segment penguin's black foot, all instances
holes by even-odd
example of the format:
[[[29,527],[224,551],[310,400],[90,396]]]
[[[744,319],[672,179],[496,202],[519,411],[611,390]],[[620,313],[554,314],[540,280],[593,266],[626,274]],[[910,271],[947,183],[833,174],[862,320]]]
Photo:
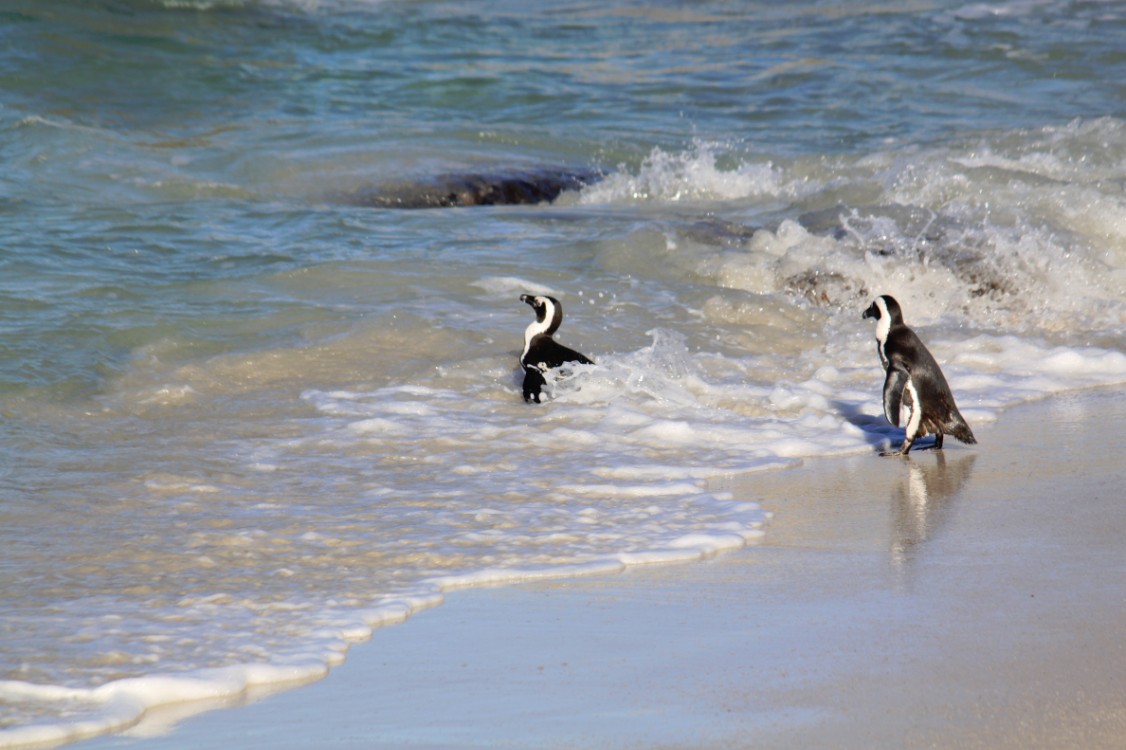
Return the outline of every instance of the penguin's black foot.
[[[943,444],[941,438],[933,443],[928,445],[915,448],[916,451],[939,451],[943,450]]]
[[[914,447],[914,441],[905,441],[900,447],[900,448],[894,451],[884,451],[879,454],[885,457],[903,456],[907,456],[912,448]]]

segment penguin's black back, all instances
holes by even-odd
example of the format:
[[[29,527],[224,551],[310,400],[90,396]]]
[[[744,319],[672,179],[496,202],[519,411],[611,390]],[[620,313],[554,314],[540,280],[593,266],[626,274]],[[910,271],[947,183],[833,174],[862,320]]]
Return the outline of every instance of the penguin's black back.
[[[922,408],[920,434],[949,434],[967,444],[973,444],[977,442],[965,420],[958,410],[951,390],[936,360],[919,338],[908,326],[902,324],[891,327],[884,350],[887,357],[889,369],[899,367],[907,371],[918,394]]]

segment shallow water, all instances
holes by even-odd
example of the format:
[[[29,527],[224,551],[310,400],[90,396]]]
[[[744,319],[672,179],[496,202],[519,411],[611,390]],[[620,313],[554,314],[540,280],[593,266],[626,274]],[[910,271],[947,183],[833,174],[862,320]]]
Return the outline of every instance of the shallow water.
[[[0,12],[0,304],[0,679],[0,746],[105,732],[132,723],[148,705],[318,675],[375,626],[438,602],[448,588],[685,559],[752,542],[763,530],[762,499],[712,491],[708,479],[897,442],[879,410],[880,371],[864,310],[873,294],[893,293],[941,363],[971,425],[990,420],[1007,405],[1075,388],[1126,383],[1126,118],[1120,106],[1126,14],[1114,3],[788,4],[555,4],[339,3],[8,3]],[[356,206],[353,196],[422,184],[441,175],[548,169],[598,172],[601,179],[548,205],[398,210]],[[531,311],[517,299],[522,292],[554,293],[567,311],[559,338],[597,361],[552,386],[549,404],[522,403],[516,361]]]

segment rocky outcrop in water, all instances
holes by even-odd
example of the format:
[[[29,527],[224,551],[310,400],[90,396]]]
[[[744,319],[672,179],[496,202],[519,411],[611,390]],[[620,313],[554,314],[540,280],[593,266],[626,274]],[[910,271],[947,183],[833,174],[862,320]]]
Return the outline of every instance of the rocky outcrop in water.
[[[538,168],[523,170],[500,170],[485,172],[450,173],[416,181],[404,181],[372,185],[342,198],[348,203],[379,208],[421,209],[472,206],[533,204],[553,202],[565,191],[578,190],[601,179],[603,174],[592,170],[557,168]]]

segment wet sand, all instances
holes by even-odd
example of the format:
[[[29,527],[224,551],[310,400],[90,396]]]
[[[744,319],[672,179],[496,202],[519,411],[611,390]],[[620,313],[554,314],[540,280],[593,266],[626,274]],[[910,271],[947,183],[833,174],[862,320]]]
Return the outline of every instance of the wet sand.
[[[1013,408],[994,424],[974,425],[981,445],[970,447],[948,440],[945,452],[914,452],[909,459],[868,456],[814,461],[796,469],[729,478],[716,483],[775,512],[761,544],[696,564],[634,568],[622,574],[452,593],[441,607],[427,610],[353,648],[346,663],[315,684],[187,719],[163,735],[151,736],[178,714],[159,715],[125,735],[73,744],[81,750],[432,748],[1126,748],[1126,393],[1102,389]]]

